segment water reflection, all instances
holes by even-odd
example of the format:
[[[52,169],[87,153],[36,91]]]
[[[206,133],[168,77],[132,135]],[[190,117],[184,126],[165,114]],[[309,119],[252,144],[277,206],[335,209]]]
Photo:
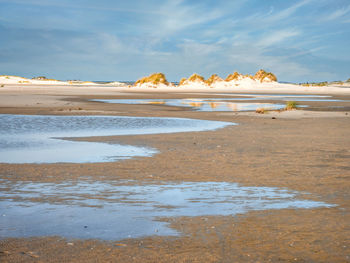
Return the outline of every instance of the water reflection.
[[[156,118],[134,117],[102,116],[49,116],[27,115],[0,115],[0,162],[7,163],[44,163],[67,162],[73,163],[94,162],[108,162],[140,156],[151,156],[158,151],[148,147],[139,147],[127,145],[63,140],[64,137],[79,137],[125,135],[152,134],[165,133],[214,130],[234,123],[177,118]]]
[[[167,223],[159,221],[159,218],[188,216],[231,215],[256,210],[294,208],[298,209],[302,208],[331,207],[327,203],[298,199],[298,193],[279,188],[265,187],[244,187],[234,183],[220,182],[201,182],[165,183],[126,181],[100,182],[93,181],[81,182],[67,182],[59,184],[47,183],[28,183],[24,182],[15,184],[2,179],[0,189],[2,196],[0,203],[0,237],[22,237],[50,235],[57,235],[72,238],[93,238],[114,240],[154,235],[175,235],[179,234],[173,229],[169,228]]]
[[[94,101],[109,103],[128,104],[141,104],[164,105],[182,107],[190,107],[197,111],[254,111],[259,108],[263,108],[267,110],[277,110],[285,108],[285,104],[277,103],[265,103],[247,102],[250,101],[262,101],[266,100],[273,101],[278,101],[317,102],[338,102],[343,100],[332,99],[332,96],[322,95],[306,95],[294,94],[290,95],[280,94],[247,94],[222,93],[214,95],[226,95],[232,97],[224,98],[204,98],[200,99],[198,98],[176,99],[109,99],[105,100],[101,99],[95,99]],[[233,99],[232,96],[236,96]],[[305,105],[300,107],[306,107]]]
[[[144,104],[163,105],[181,107],[190,107],[197,111],[205,111],[203,112],[212,111],[254,111],[258,108],[264,108],[268,110],[274,110],[283,109],[285,106],[285,104],[272,103],[234,102],[229,102],[232,100],[236,100],[238,99],[226,98],[218,98],[216,99],[154,99],[126,99],[94,100],[92,101],[96,101],[108,103],[129,104]]]

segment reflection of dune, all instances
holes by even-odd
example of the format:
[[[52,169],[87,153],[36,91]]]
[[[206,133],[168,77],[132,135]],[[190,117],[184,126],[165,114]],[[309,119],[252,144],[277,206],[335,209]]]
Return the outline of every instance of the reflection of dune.
[[[183,101],[189,101],[198,102],[202,102],[205,100],[201,99],[198,99],[190,98],[188,99],[183,99]]]
[[[146,103],[156,105],[163,105],[167,103],[164,101],[149,101]]]
[[[198,108],[202,107],[203,103],[201,102],[189,102],[188,104],[193,107],[197,107]]]
[[[226,103],[226,107],[233,111],[238,111],[238,105],[235,103]]]
[[[214,109],[218,107],[219,103],[214,102],[210,102],[209,104],[212,110],[213,109]]]

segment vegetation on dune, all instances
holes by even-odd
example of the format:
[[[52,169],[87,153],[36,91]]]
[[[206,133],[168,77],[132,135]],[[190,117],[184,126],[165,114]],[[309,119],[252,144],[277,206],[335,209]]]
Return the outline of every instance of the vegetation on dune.
[[[205,82],[205,81],[204,77],[203,77],[198,74],[195,73],[191,75],[187,80],[190,82]]]
[[[0,77],[4,77],[6,79],[10,79],[11,77],[14,78],[19,78],[26,79],[23,77],[11,75],[0,75]]]
[[[323,86],[327,86],[329,83],[326,81],[322,82],[318,82],[308,83],[309,82],[305,83],[301,83],[302,86],[306,86],[307,87],[312,86],[316,86],[318,87]]]
[[[36,80],[49,81],[60,81],[56,79],[51,79],[44,76],[39,76],[37,77],[32,78],[32,80]]]
[[[31,79],[36,80],[48,80],[47,77],[43,76],[37,76],[39,77],[34,77]]]
[[[225,81],[229,82],[230,81],[236,80],[240,80],[239,79],[242,75],[240,73],[236,72],[232,73],[234,74],[229,74],[225,80]]]
[[[179,85],[183,85],[188,83],[189,82],[195,82],[206,83],[205,79],[203,78],[205,77],[203,77],[198,74],[195,73],[191,75],[188,79],[184,78],[181,79],[179,83]]]
[[[243,76],[246,78],[249,78],[253,80],[255,80],[254,76],[250,75],[251,74],[247,74]]]
[[[179,83],[179,85],[183,85],[187,80],[186,78],[182,78]]]
[[[277,77],[274,74],[270,72],[266,72],[265,70],[261,69],[258,71],[257,71],[253,78],[256,80],[257,80],[261,82],[272,82],[277,81]]]
[[[308,87],[313,86],[317,87],[321,87],[331,85],[342,85],[346,83],[350,83],[350,79],[349,79],[345,81],[335,81],[327,82],[329,81],[317,82],[312,82],[300,83],[298,84],[304,86]]]
[[[169,85],[169,83],[166,78],[164,74],[162,73],[154,73],[147,77],[144,77],[140,79],[135,82],[135,85],[138,85],[146,83],[150,83],[156,85],[160,84]]]
[[[297,109],[298,107],[298,106],[297,102],[293,101],[287,101],[286,103],[285,110],[290,110]]]
[[[329,84],[339,85],[343,85],[345,83],[342,81],[334,81]]]
[[[208,85],[211,85],[216,82],[223,81],[223,79],[216,74],[213,74],[212,76],[205,81]]]

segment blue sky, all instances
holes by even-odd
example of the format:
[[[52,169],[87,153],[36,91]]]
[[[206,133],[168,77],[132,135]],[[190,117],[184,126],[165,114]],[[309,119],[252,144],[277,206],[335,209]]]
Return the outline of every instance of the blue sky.
[[[164,72],[169,80],[176,81],[195,72],[207,77],[214,73],[224,77],[235,71],[245,74],[253,74],[260,68],[274,72],[281,81],[299,82],[333,80],[345,80],[350,78],[350,0],[240,0],[194,0],[190,1],[178,0],[123,1],[109,0],[0,0],[0,74],[18,75],[28,77],[41,75],[61,79],[104,80],[134,80],[154,72]]]

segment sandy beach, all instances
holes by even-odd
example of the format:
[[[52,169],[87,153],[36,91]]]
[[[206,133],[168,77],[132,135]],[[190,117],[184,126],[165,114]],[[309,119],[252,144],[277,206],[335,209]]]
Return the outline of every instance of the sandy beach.
[[[182,235],[175,236],[151,236],[110,241],[94,239],[70,239],[60,236],[47,236],[0,239],[0,262],[350,262],[350,202],[350,168],[349,164],[350,148],[349,130],[350,126],[350,89],[343,87],[296,87],[292,85],[268,86],[256,88],[218,89],[150,89],[96,86],[79,86],[15,85],[9,84],[0,88],[0,114],[47,115],[98,115],[187,118],[230,122],[239,124],[212,131],[122,136],[110,136],[75,138],[76,141],[104,142],[156,148],[159,152],[151,157],[139,157],[126,160],[106,163],[0,164],[0,179],[9,183],[1,189],[6,191],[19,182],[49,183],[130,180],[142,183],[193,182],[231,182],[244,186],[265,187],[277,187],[299,192],[302,199],[325,202],[334,206],[311,209],[284,209],[253,211],[232,216],[167,217],[161,218]],[[328,95],[335,101],[315,101],[299,102],[309,107],[290,111],[270,111],[264,114],[242,111],[195,111],[190,108],[157,104],[110,104],[89,100],[96,99],[139,99],[238,98],[241,93]],[[265,103],[276,103],[280,101],[264,99]],[[53,202],[39,199],[35,202]]]

